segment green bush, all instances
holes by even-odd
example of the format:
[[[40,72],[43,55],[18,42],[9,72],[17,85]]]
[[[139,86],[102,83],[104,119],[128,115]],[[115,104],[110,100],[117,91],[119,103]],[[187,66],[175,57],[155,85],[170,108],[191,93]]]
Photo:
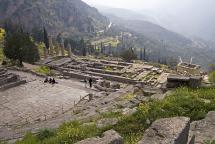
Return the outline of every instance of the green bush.
[[[37,135],[37,138],[42,141],[43,140],[51,137],[55,135],[55,131],[50,129],[43,129],[45,130],[41,130]]]

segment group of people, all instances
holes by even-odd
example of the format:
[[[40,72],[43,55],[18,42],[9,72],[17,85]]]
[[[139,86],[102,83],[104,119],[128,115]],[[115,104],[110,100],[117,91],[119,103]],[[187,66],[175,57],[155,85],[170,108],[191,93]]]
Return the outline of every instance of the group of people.
[[[92,88],[93,84],[92,86],[93,80],[91,78],[88,80],[90,88]],[[87,86],[87,79],[84,80],[85,85],[85,89]]]
[[[44,83],[56,84],[56,82],[54,78],[49,78],[47,77],[44,81]]]

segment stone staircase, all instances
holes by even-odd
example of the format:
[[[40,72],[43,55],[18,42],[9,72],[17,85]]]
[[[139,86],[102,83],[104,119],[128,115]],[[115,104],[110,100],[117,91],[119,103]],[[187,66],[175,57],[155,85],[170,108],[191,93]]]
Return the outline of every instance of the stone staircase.
[[[1,91],[14,87],[18,86],[27,82],[25,80],[21,80],[19,76],[11,73],[7,73],[9,72],[5,69],[3,68],[0,68],[0,91]]]

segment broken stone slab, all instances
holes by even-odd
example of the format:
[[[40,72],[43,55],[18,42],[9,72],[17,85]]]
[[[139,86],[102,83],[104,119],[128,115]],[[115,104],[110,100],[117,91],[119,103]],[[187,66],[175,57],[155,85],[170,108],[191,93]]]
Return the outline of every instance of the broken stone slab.
[[[136,107],[134,108],[130,109],[132,108],[124,108],[122,114],[128,116],[130,116],[137,112],[137,108]]]
[[[193,122],[191,123],[190,134],[189,133],[190,140],[194,135],[195,137],[195,144],[205,144],[205,141],[215,140],[215,111],[213,111],[208,113],[205,119],[198,121]]]
[[[116,125],[118,123],[118,119],[116,118],[108,118],[106,119],[102,119],[97,121],[96,124],[97,128],[104,128],[104,127]]]
[[[143,139],[137,144],[187,144],[188,140],[189,131],[190,125],[190,118],[182,117],[176,117],[172,118],[168,118],[160,119],[154,122],[148,130],[146,130]]]
[[[108,130],[110,131],[107,131],[103,133],[103,137],[101,138],[89,138],[81,141],[75,144],[123,144],[124,142],[123,143],[123,139],[116,131],[112,130]]]

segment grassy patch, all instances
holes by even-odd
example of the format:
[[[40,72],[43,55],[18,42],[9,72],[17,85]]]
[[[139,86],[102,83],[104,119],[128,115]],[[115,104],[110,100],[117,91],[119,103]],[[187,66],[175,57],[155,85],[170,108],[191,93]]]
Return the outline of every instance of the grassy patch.
[[[112,67],[108,66],[106,68],[105,66],[105,71],[110,71],[110,72],[114,71]]]
[[[182,88],[178,88],[172,93],[163,100],[152,100],[148,102],[140,104],[136,113],[131,116],[123,116],[119,113],[113,113],[101,114],[101,118],[107,118],[118,117],[119,121],[117,125],[108,127],[104,129],[100,129],[96,128],[95,124],[84,126],[78,122],[73,122],[64,124],[58,129],[56,131],[54,135],[43,140],[38,139],[38,136],[28,135],[21,141],[17,144],[25,144],[28,142],[34,143],[35,142],[45,144],[72,143],[71,144],[76,142],[90,137],[99,136],[106,130],[113,129],[117,131],[124,139],[126,144],[135,144],[141,139],[143,135],[145,130],[149,127],[151,123],[158,119],[162,118],[166,118],[180,116],[190,117],[192,121],[203,119],[209,111],[215,111],[215,88],[206,88],[196,89]],[[204,101],[207,100],[207,102]]]
[[[205,144],[215,144],[215,140],[207,140],[209,141],[205,141]]]
[[[49,67],[45,66],[41,66],[32,70],[37,73],[46,75],[51,76],[55,75],[54,74],[50,69]]]

